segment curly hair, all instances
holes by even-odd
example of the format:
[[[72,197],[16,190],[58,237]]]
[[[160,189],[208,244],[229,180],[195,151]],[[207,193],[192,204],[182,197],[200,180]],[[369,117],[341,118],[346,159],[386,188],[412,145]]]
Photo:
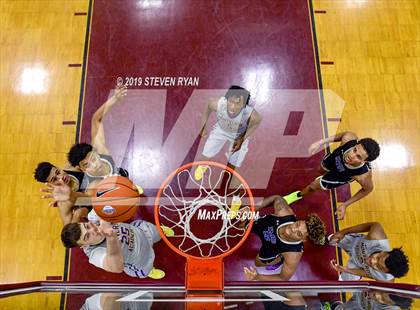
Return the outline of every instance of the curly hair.
[[[374,160],[379,156],[380,152],[380,147],[378,143],[374,140],[370,138],[364,138],[360,140],[359,141],[359,142],[363,147],[367,153],[368,154],[367,161],[370,162]]]
[[[314,244],[321,245],[322,245],[325,239],[326,231],[325,225],[323,221],[320,219],[318,215],[314,214],[311,214],[306,218],[305,223],[307,227],[309,241],[310,239]]]
[[[389,256],[385,259],[385,264],[389,271],[394,277],[398,278],[402,277],[408,272],[409,268],[409,262],[408,258],[402,250],[401,246],[400,248],[394,248],[389,252]]]
[[[73,145],[67,155],[68,159],[68,160],[73,167],[74,167],[78,166],[80,162],[86,158],[87,154],[93,150],[93,149],[92,145],[85,143],[78,143]]]
[[[80,239],[81,235],[81,231],[79,223],[69,223],[62,228],[61,237],[62,242],[65,247],[68,248],[78,247],[80,245],[76,242]]]
[[[48,162],[40,162],[34,171],[34,177],[36,181],[44,183],[47,182],[47,179],[51,171],[51,169],[55,167],[55,166]]]

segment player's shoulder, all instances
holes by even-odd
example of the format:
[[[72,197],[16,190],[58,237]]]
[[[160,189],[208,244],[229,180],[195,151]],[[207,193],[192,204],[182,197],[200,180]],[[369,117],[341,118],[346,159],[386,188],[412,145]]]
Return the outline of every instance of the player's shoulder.
[[[220,97],[218,98],[211,98],[208,102],[208,106],[211,110],[216,111],[218,109],[219,105],[227,102],[227,101],[225,97]]]

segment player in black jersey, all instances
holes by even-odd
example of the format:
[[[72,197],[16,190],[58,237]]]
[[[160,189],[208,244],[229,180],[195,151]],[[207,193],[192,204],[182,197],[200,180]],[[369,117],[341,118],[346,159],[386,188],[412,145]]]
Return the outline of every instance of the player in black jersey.
[[[48,194],[53,187],[59,187],[66,184],[79,198],[91,196],[94,190],[89,187],[89,181],[83,172],[78,171],[74,168],[66,169],[61,169],[48,162],[40,162],[34,172],[34,177],[38,182],[47,183],[47,190],[42,188],[44,195],[40,198],[52,198]],[[87,217],[88,212],[92,209],[90,204],[86,205],[70,206],[69,205],[59,201],[54,201],[49,204],[51,206],[58,207],[59,215],[64,225],[73,222],[77,222],[84,221]]]
[[[325,226],[321,219],[315,214],[311,214],[304,220],[298,220],[292,210],[281,196],[276,195],[264,199],[260,205],[256,207],[256,211],[273,204],[274,208],[274,214],[266,215],[254,221],[252,232],[261,239],[262,245],[255,261],[256,268],[244,268],[245,274],[248,280],[267,280],[286,281],[290,279],[295,272],[303,253],[303,242],[309,239],[316,244],[322,244],[325,239]],[[270,273],[265,275],[261,273]]]
[[[54,165],[49,162],[40,162],[34,172],[34,177],[36,181],[43,183],[48,183],[54,185],[58,185],[61,179],[65,184],[69,185],[72,190],[78,192],[84,192],[87,188],[88,184],[88,180],[83,172],[79,170],[74,168],[66,169],[62,169]]]
[[[128,173],[125,169],[117,167],[110,154],[106,144],[103,122],[103,118],[114,105],[121,101],[127,94],[127,88],[124,86],[117,86],[113,95],[103,104],[102,104],[94,114],[91,121],[91,144],[83,143],[78,143],[72,146],[68,154],[68,160],[72,166],[84,172],[88,177],[90,181],[101,179],[107,176],[117,174],[123,176],[128,177]]]
[[[379,156],[380,148],[377,142],[370,138],[364,138],[359,140],[355,134],[351,132],[343,132],[331,137],[317,141],[310,146],[309,153],[312,155],[316,153],[326,144],[332,142],[341,142],[340,146],[332,152],[324,157],[320,165],[319,172],[321,176],[317,178],[302,190],[294,192],[284,197],[289,205],[290,204],[302,198],[306,195],[315,191],[332,189],[355,180],[361,185],[361,189],[353,196],[338,207],[338,219],[344,219],[346,208],[353,203],[368,195],[372,191],[374,187],[372,179],[371,162]]]

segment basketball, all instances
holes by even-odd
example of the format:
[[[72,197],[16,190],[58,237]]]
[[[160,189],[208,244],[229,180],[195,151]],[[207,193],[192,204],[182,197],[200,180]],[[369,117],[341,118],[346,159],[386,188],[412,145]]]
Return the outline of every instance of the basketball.
[[[97,215],[105,221],[113,223],[117,223],[126,221],[133,217],[139,204],[140,195],[136,187],[128,178],[120,176],[112,176],[104,179],[97,185],[96,192],[92,198],[92,205]]]

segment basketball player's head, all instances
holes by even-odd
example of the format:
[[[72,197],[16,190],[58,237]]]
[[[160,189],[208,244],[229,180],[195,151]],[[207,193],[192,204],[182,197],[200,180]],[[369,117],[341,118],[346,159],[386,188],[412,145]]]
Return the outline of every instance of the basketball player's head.
[[[320,245],[322,245],[325,239],[326,231],[325,225],[323,221],[320,219],[318,215],[314,214],[310,214],[305,220],[305,224],[307,228],[308,233],[308,237],[307,238],[314,243]]]
[[[408,258],[405,254],[401,248],[395,248],[389,252],[378,252],[370,255],[366,262],[369,266],[379,271],[392,274],[395,278],[399,278],[404,276],[408,272],[409,268],[409,263]]]
[[[68,160],[72,166],[80,169],[81,171],[93,174],[98,168],[100,164],[100,158],[98,153],[93,149],[92,145],[85,143],[78,143],[73,145],[68,153]]]
[[[48,162],[43,162],[39,163],[34,172],[34,177],[38,182],[47,183],[54,185],[59,185],[61,180],[62,181],[66,184],[70,184],[71,180],[71,179],[67,173],[63,170],[55,166]]]
[[[357,144],[345,154],[344,159],[347,164],[355,166],[358,166],[366,162],[370,162],[374,160],[379,156],[380,152],[380,147],[378,143],[374,140],[370,138],[364,138],[359,140]]]
[[[101,243],[106,237],[99,231],[98,225],[89,222],[87,223],[70,223],[64,226],[61,233],[61,238],[63,245],[67,248],[79,247],[86,245],[95,245]]]
[[[227,99],[227,109],[229,114],[232,115],[236,115],[249,103],[250,97],[250,92],[244,88],[239,86],[233,85],[228,89],[224,97]]]
[[[308,239],[316,243],[320,240],[324,240],[325,236],[325,226],[321,219],[315,214],[310,214],[306,220],[299,220],[292,224],[285,227],[284,231],[284,235],[291,241],[305,241]]]

